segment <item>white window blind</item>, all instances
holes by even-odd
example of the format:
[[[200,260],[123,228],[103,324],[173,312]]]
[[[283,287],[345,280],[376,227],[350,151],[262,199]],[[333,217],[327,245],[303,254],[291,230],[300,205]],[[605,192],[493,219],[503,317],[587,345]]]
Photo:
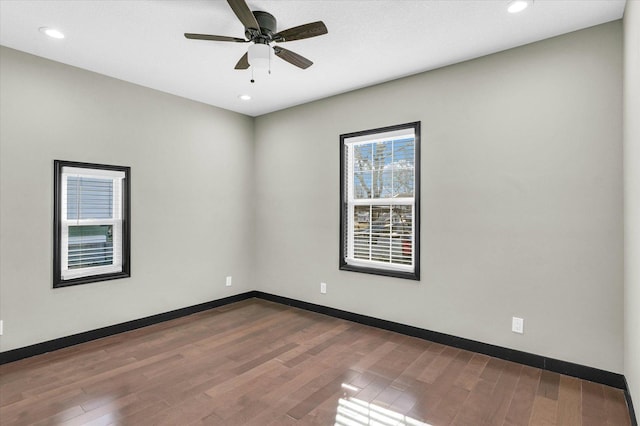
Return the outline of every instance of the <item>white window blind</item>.
[[[344,139],[345,178],[346,220],[344,243],[345,262],[351,265],[406,272],[414,271],[415,257],[414,241],[415,231],[415,132],[414,128],[404,128],[396,131],[364,135]]]
[[[62,167],[61,256],[61,277],[65,280],[99,274],[118,272],[122,272],[123,186],[124,172],[98,169],[70,167]]]

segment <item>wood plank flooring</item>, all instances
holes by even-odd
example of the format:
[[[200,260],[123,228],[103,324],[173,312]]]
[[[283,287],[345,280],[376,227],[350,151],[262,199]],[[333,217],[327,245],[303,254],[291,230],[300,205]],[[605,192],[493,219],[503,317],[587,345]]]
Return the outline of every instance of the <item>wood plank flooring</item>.
[[[362,325],[256,299],[252,299],[205,312],[0,366],[0,423],[4,425],[279,425],[334,425],[345,426],[382,425],[457,425],[537,425],[630,426],[625,399],[621,390]]]

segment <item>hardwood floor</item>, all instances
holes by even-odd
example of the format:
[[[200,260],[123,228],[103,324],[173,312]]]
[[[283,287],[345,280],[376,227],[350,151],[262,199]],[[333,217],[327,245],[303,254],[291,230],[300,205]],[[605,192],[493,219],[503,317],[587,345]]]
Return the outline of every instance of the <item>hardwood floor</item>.
[[[622,390],[613,388],[370,327],[256,299],[252,299],[186,317],[0,366],[0,423],[4,425],[156,425],[338,425],[343,426],[382,425],[573,425],[622,426],[631,424]]]

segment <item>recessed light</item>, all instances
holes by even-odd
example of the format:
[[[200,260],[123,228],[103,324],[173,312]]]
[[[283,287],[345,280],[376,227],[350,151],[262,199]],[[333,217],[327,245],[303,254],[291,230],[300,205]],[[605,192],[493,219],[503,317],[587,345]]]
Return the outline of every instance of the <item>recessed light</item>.
[[[244,95],[239,95],[238,98],[244,101],[246,101],[251,100],[251,96],[246,94],[242,94]]]
[[[52,38],[61,39],[65,38],[64,34],[60,31],[56,29],[47,27],[42,27],[38,29],[41,32]]]
[[[512,14],[518,13],[524,10],[528,7],[533,3],[533,0],[509,0],[507,9],[509,13],[514,13]]]

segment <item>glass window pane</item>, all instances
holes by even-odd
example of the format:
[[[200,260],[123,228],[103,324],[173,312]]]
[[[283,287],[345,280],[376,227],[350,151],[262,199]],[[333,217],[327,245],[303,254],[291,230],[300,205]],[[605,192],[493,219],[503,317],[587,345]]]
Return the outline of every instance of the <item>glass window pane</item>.
[[[371,260],[382,262],[390,262],[391,221],[391,210],[390,206],[384,206],[378,205],[370,207],[372,211],[371,234]]]
[[[370,171],[372,168],[372,148],[371,144],[365,144],[363,145],[356,145],[353,150],[354,154],[354,171]]]
[[[391,192],[391,174],[385,174],[384,171],[388,169],[391,163],[392,147],[392,142],[377,142],[372,144],[373,150],[373,198],[380,198]]]
[[[360,259],[369,259],[370,229],[370,206],[354,206],[354,257]]]
[[[395,263],[404,264],[412,264],[413,247],[412,222],[412,206],[394,206],[392,209],[392,221],[391,225],[392,231],[392,240],[391,261]]]
[[[67,219],[109,219],[113,217],[113,179],[92,178],[72,176],[68,176],[67,181]]]
[[[393,179],[393,173],[390,167],[382,171],[375,172],[373,173],[378,173],[379,181],[379,198],[389,198],[393,197],[392,187]]]
[[[391,231],[391,227],[390,215],[391,209],[389,205],[384,206],[376,205],[371,207],[372,215],[372,223],[371,227],[374,234],[387,236]]]
[[[394,141],[393,152],[393,161],[392,165],[393,173],[393,193],[392,197],[413,197],[414,193],[414,138]]]
[[[376,142],[372,144],[373,148],[373,168],[376,170],[383,170],[387,165],[391,163],[392,147],[392,141],[386,142]]]
[[[371,172],[354,172],[354,199],[367,199],[372,197],[371,190],[372,179]]]
[[[113,264],[113,225],[97,225],[93,226],[69,226],[68,251],[68,268],[73,269],[109,265]]]

